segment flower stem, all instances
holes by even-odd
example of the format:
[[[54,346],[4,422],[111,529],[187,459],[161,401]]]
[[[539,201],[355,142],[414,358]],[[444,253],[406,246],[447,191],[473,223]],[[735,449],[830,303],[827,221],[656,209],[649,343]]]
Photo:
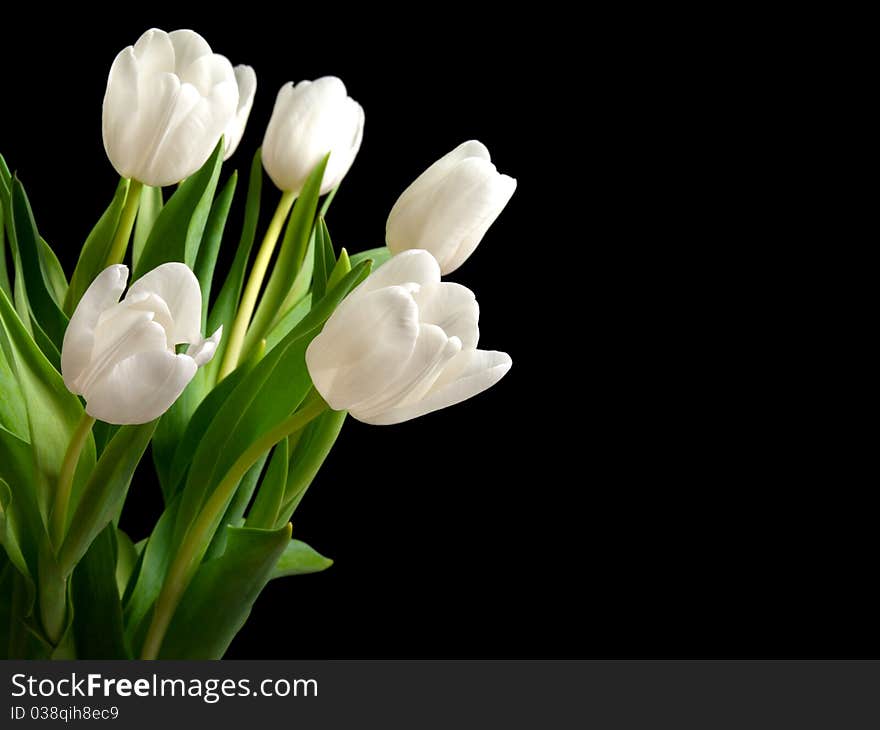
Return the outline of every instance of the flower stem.
[[[296,198],[296,193],[284,192],[263,239],[261,246],[256,257],[233,324],[218,377],[218,382],[228,375],[237,366],[249,324],[275,247],[284,223]]]
[[[72,435],[66,451],[59,475],[54,503],[50,518],[50,534],[52,542],[56,549],[60,549],[63,540],[68,508],[76,469],[81,453],[95,420],[87,414],[83,413]]]
[[[257,440],[238,458],[214,490],[201,511],[186,533],[180,546],[175,555],[157,601],[150,626],[144,642],[141,659],[156,659],[162,643],[175,611],[187,587],[192,579],[229,502],[244,475],[262,455],[287,436],[300,430],[327,409],[326,403],[320,398],[307,396],[301,409]]]
[[[131,178],[126,199],[116,230],[109,255],[105,263],[105,268],[123,261],[134,224],[140,201],[142,186],[140,181]]]

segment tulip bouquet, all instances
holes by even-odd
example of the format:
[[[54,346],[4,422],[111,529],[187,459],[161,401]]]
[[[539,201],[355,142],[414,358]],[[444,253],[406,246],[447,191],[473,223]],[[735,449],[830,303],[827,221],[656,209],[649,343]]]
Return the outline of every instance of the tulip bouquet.
[[[264,139],[249,169],[242,229],[229,270],[221,277],[216,265],[237,187],[236,172],[222,180],[221,167],[241,140],[258,85],[252,68],[232,65],[195,32],[150,30],[118,54],[110,70],[103,107],[103,138],[108,158],[122,178],[110,202],[88,237],[69,280],[38,228],[24,187],[0,156],[0,544],[0,658],[220,658],[246,619],[257,596],[271,579],[325,570],[332,562],[291,535],[291,519],[349,415],[368,424],[395,424],[459,402],[496,383],[512,365],[506,353],[478,349],[478,305],[469,288],[440,280],[469,256],[513,194],[516,181],[497,172],[483,144],[468,141],[434,163],[402,194],[388,216],[385,247],[350,254],[333,246],[326,222],[329,207],[361,144],[365,114],[336,77],[285,85],[280,91]],[[148,537],[135,543],[117,526],[133,475],[149,447],[165,508]],[[278,205],[264,231],[258,230],[265,171],[281,193],[269,192]]]

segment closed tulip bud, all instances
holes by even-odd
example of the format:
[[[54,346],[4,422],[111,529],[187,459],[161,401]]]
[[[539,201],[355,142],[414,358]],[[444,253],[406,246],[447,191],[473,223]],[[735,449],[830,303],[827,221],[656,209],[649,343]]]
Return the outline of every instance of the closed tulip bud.
[[[103,140],[108,157],[119,175],[153,186],[164,186],[177,183],[195,172],[206,162],[221,136],[236,117],[239,106],[239,88],[233,68],[226,58],[212,52],[207,42],[198,34],[190,30],[164,31],[152,29],[145,32],[134,45],[123,49],[116,57],[110,71],[103,106]]]
[[[252,67],[245,65],[238,65],[234,70],[236,80],[238,85],[239,97],[238,107],[235,115],[230,121],[224,133],[224,141],[225,145],[224,160],[226,160],[234,154],[242,138],[253,103],[256,90],[256,76]]]
[[[386,243],[393,254],[409,249],[424,249],[430,251],[439,262],[443,275],[453,272],[471,255],[488,229],[509,201],[516,187],[516,180],[497,172],[486,147],[478,141],[469,141],[462,144],[427,168],[400,196],[390,212],[386,225]]]
[[[95,279],[78,304],[65,333],[62,350],[62,375],[69,390],[86,398],[86,413],[95,418],[114,424],[141,424],[157,419],[172,405],[195,375],[197,368],[211,360],[221,337],[222,327],[206,340],[201,335],[201,295],[199,283],[192,271],[182,263],[171,262],[161,265],[135,282],[121,302],[120,298],[128,280],[128,268],[122,264],[108,267]],[[176,345],[189,343],[186,353],[176,354]]]
[[[338,185],[350,168],[360,147],[363,133],[364,115],[362,107],[348,96],[343,82],[335,77],[325,77],[312,81],[302,81],[295,85],[290,81],[280,89],[266,133],[262,149],[262,160],[267,173],[279,189],[287,192],[298,193],[313,170],[326,154],[330,153],[320,193],[325,194]]]
[[[471,291],[457,284],[441,282],[439,265],[428,251],[412,250],[400,253],[370,276],[340,304],[306,351],[306,361],[314,386],[334,410],[348,410],[357,420],[378,425],[398,423],[446,407],[476,395],[500,380],[511,367],[511,358],[504,352],[477,350],[479,308]]]

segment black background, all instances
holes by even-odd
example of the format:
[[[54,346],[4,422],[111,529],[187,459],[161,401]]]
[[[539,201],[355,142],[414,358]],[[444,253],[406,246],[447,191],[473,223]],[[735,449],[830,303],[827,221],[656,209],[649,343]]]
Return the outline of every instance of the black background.
[[[481,304],[481,347],[509,351],[514,368],[496,387],[469,402],[402,425],[370,428],[351,419],[294,519],[294,533],[337,562],[325,573],[270,583],[228,655],[239,658],[439,657],[864,656],[877,653],[872,545],[862,481],[829,470],[829,455],[808,438],[810,388],[799,384],[799,363],[779,359],[794,315],[765,298],[761,273],[767,257],[739,222],[749,196],[720,211],[718,201],[742,189],[727,167],[731,132],[704,108],[706,84],[656,73],[667,49],[638,50],[565,34],[570,19],[548,13],[526,18],[475,15],[462,7],[400,15],[380,7],[355,18],[339,5],[305,11],[241,6],[207,15],[178,8],[155,13],[4,28],[4,57],[18,59],[3,75],[0,149],[27,186],[40,228],[70,272],[82,241],[113,193],[116,177],[102,150],[100,127],[104,80],[115,53],[149,27],[193,27],[232,62],[253,64],[259,77],[256,101],[240,150],[224,168],[244,170],[261,137],[279,86],[286,81],[338,74],[367,112],[363,147],[327,219],[335,243],[354,251],[382,244],[386,214],[404,187],[433,160],[469,137],[485,142],[500,170],[518,178],[518,190],[473,257],[450,278],[474,289]],[[147,467],[140,471],[122,522],[136,540],[146,535],[162,504]],[[224,245],[227,254],[237,240],[240,219],[233,214]]]

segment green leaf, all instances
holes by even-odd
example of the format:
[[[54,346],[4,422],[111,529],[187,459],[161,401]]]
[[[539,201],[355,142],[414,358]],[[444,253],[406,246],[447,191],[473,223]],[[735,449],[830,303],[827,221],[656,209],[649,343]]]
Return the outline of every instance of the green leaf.
[[[311,308],[312,300],[311,294],[307,294],[303,299],[280,319],[269,334],[266,340],[266,352],[270,351],[289,334],[289,333],[309,312]]]
[[[202,294],[202,326],[203,332],[207,325],[208,309],[214,271],[226,222],[233,198],[237,182],[237,172],[233,172],[226,184],[218,195],[212,206],[206,227],[202,244],[199,251],[194,271],[199,281]]]
[[[342,248],[337,262],[332,271],[327,283],[327,289],[330,290],[334,288],[351,269],[352,267],[349,257],[345,248]]]
[[[8,267],[6,247],[5,218],[4,207],[0,202],[0,287],[11,300],[13,296],[11,283],[8,272]]]
[[[178,444],[171,463],[170,475],[167,482],[172,485],[166,498],[166,504],[170,495],[174,494],[181,485],[195,452],[205,433],[218,411],[230,394],[253,367],[255,361],[248,361],[231,373],[208,394],[199,405],[190,419],[185,431]]]
[[[139,558],[138,550],[127,534],[123,530],[116,528],[116,534],[118,551],[115,574],[118,596],[123,596],[126,588],[135,568]]]
[[[171,557],[171,547],[175,521],[180,499],[176,497],[166,508],[160,517],[142,552],[130,579],[123,600],[123,616],[127,640],[132,648],[140,646],[141,641],[139,636],[146,631],[151,608],[159,594]]]
[[[353,254],[350,258],[351,266],[354,267],[361,262],[368,259],[373,261],[372,270],[374,271],[389,260],[391,257],[391,251],[385,246],[371,249]]]
[[[212,155],[201,169],[181,183],[157,217],[134,270],[133,282],[161,264],[172,261],[180,261],[193,268],[195,264],[210,211],[219,176],[224,148],[222,138]]]
[[[323,297],[326,290],[328,280],[336,264],[336,260],[334,255],[330,236],[323,218],[319,218],[315,225],[315,261],[312,288],[312,295],[313,301],[318,301]]]
[[[5,354],[5,348],[0,347],[0,426],[23,440],[27,441],[29,437],[29,431],[26,406],[23,394],[11,365]]]
[[[16,241],[25,279],[31,312],[35,320],[45,332],[55,347],[60,350],[68,320],[54,299],[41,265],[40,249],[42,244],[25,191],[19,180],[14,178],[12,190],[12,215]]]
[[[137,266],[151,231],[164,205],[161,187],[144,186],[142,187],[134,233],[132,249],[132,256],[133,268]]]
[[[269,529],[275,525],[277,515],[283,501],[287,479],[288,469],[288,438],[278,443],[274,450],[268,470],[252,507],[249,512],[246,523],[246,527]]]
[[[285,549],[272,572],[270,580],[282,577],[314,573],[324,571],[333,564],[333,560],[326,558],[302,541],[291,540]]]
[[[80,560],[96,537],[120,512],[135,470],[143,455],[155,429],[156,421],[141,425],[121,427],[105,449],[93,470],[75,505],[66,536],[59,552],[59,562],[64,573],[69,573]]]
[[[56,255],[49,245],[44,239],[40,238],[39,244],[40,266],[47,284],[50,293],[57,307],[62,308],[68,287],[68,283],[62,267]]]
[[[269,454],[264,454],[247,472],[236,489],[235,495],[230,502],[225,514],[219,523],[224,526],[241,527],[244,521],[242,517],[252,497],[264,467]],[[222,554],[225,550],[228,536],[226,530],[218,529],[202,560],[209,560]]]
[[[277,527],[290,519],[332,448],[341,430],[347,415],[346,411],[329,411],[319,417],[305,429],[290,460],[291,465],[288,475],[284,501],[279,509],[275,525]]]
[[[193,456],[185,486],[175,534],[175,542],[180,541],[205,501],[241,454],[263,434],[289,416],[300,404],[312,385],[304,361],[305,350],[311,340],[341,300],[369,271],[365,263],[345,277],[338,287],[326,296],[278,346],[264,357],[238,384],[228,395],[205,430]]]
[[[246,358],[259,341],[265,338],[280,313],[283,304],[303,262],[314,221],[322,180],[328,157],[325,157],[316,167],[307,180],[293,208],[273,270],[249,328],[243,347],[243,357]]]
[[[74,572],[71,583],[73,609],[73,629],[76,646],[77,659],[131,659],[131,653],[127,646],[123,629],[122,609],[115,578],[117,562],[116,530],[112,525],[107,525],[96,538]]]
[[[228,539],[226,552],[220,557],[202,564],[197,571],[173,617],[159,654],[159,659],[218,659],[222,657],[234,637],[246,621],[255,600],[268,581],[290,538],[290,524],[272,531],[227,527]]]
[[[46,520],[63,459],[70,439],[83,413],[83,407],[78,397],[68,391],[61,377],[28,335],[5,294],[0,291],[0,345],[20,387],[28,415],[28,431],[35,468],[30,488],[35,490],[41,515]],[[74,495],[90,473],[95,463],[94,441],[90,436],[82,452],[74,480]]]
[[[228,331],[231,326],[239,303],[249,256],[255,237],[259,217],[262,176],[261,150],[259,148],[254,156],[250,170],[247,196],[242,233],[233,263],[208,318],[207,332],[212,333],[221,325]],[[210,384],[215,383],[228,341],[227,338],[222,338],[211,362],[205,366]]]
[[[89,234],[83,247],[69,285],[63,307],[65,314],[71,316],[81,298],[92,282],[103,269],[109,255],[117,225],[124,206],[129,184],[128,179],[120,179],[112,200]]]

